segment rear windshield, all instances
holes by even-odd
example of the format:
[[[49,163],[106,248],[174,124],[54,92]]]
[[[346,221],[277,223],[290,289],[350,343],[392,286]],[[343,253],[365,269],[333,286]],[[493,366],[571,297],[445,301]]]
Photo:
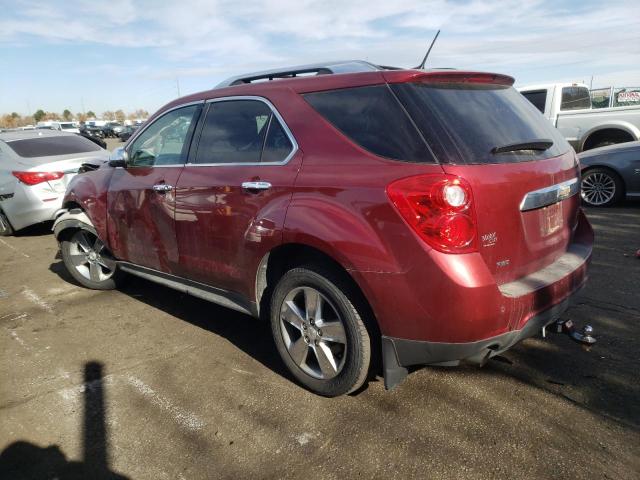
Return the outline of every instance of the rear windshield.
[[[440,162],[457,164],[508,163],[544,159],[564,154],[571,148],[564,138],[536,108],[512,87],[501,85],[473,84],[445,84],[405,83],[392,85],[392,90],[404,106]],[[554,143],[546,150],[522,150],[500,153],[491,153],[494,148],[534,141],[549,140]]]
[[[19,157],[30,158],[63,155],[100,151],[104,150],[92,142],[80,136],[74,135],[63,135],[65,136],[42,137],[6,142],[7,144]]]

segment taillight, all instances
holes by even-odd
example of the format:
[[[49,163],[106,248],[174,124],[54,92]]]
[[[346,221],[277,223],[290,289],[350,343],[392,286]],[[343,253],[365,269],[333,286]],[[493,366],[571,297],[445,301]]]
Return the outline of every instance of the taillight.
[[[64,172],[47,172],[13,171],[12,174],[21,182],[27,185],[34,185],[48,181],[60,179],[64,176]]]
[[[391,201],[406,222],[427,244],[440,251],[448,253],[469,253],[477,250],[477,228],[471,187],[464,179],[451,175],[422,175],[401,179],[388,185],[386,191]]]

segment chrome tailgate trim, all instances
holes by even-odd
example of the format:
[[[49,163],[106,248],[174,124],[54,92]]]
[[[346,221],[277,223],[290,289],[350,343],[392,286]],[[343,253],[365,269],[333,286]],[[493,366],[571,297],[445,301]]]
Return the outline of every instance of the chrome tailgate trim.
[[[520,211],[526,211],[541,208],[558,202],[570,197],[578,193],[580,189],[580,184],[577,177],[573,179],[548,187],[530,192],[525,195],[520,205]]]

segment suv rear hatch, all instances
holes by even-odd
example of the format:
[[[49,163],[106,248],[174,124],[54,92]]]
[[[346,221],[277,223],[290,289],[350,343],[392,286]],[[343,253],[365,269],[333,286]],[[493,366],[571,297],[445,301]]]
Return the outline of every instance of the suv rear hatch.
[[[513,79],[502,75],[455,72],[426,73],[414,75],[409,82],[398,74],[384,72],[390,88],[409,114],[431,150],[446,173],[464,178],[471,185],[477,222],[477,248],[499,285],[540,270],[566,252],[576,223],[579,204],[579,172],[576,155],[562,136],[533,106],[512,87]]]

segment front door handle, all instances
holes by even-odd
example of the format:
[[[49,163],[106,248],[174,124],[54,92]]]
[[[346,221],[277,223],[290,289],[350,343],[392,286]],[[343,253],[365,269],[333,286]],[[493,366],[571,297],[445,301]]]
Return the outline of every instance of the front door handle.
[[[242,184],[242,188],[249,191],[266,190],[270,189],[272,187],[271,183],[264,181],[251,181],[247,182],[243,182]]]
[[[174,189],[172,185],[164,184],[157,184],[152,187],[154,191],[161,193],[165,193],[170,191]]]

